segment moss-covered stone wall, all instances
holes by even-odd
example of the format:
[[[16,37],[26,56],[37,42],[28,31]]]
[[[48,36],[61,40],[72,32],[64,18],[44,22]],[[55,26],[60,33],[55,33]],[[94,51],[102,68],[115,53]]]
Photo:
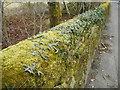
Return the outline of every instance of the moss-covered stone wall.
[[[87,62],[93,58],[94,52],[95,49],[98,45],[101,33],[102,30],[106,20],[109,6],[109,2],[103,4],[99,7],[94,10],[86,11],[88,12],[79,15],[68,21],[50,29],[51,30],[41,33],[43,34],[38,34],[20,42],[17,44],[9,47],[1,51],[0,52],[0,59],[2,62],[2,84],[3,88],[8,87],[14,87],[18,88],[25,87],[23,88],[29,87],[33,88],[37,87],[46,88],[78,88],[83,87],[84,82],[86,73],[87,65],[88,67]]]

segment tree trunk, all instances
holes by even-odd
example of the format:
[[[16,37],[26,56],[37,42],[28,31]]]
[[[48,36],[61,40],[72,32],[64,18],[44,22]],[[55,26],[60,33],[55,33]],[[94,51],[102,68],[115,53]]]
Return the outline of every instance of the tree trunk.
[[[2,2],[0,0],[0,51],[2,48]]]
[[[61,20],[62,14],[60,8],[60,6],[59,2],[48,2],[49,9],[50,17],[50,27],[53,27],[59,24]]]
[[[63,3],[65,8],[67,12],[67,13],[69,16],[70,18],[70,14],[71,15],[68,7],[66,3],[64,1]]]

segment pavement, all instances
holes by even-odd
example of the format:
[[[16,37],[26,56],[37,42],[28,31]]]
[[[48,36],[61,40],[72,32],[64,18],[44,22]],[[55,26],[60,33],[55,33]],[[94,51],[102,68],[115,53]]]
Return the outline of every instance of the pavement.
[[[103,30],[102,36],[101,43],[98,48],[98,50],[97,50],[94,58],[93,61],[91,68],[88,75],[87,82],[85,87],[88,88],[118,88],[118,7],[119,7],[117,3],[111,2],[110,15],[106,24],[105,30]]]

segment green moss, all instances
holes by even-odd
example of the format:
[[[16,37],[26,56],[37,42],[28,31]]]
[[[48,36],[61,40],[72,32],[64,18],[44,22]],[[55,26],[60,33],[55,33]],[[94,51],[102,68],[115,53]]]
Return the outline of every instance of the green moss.
[[[64,87],[70,88],[77,87],[75,88],[82,87],[83,87],[84,84],[85,74],[87,68],[87,64],[88,60],[91,60],[94,54],[94,50],[98,45],[98,41],[99,41],[102,29],[101,24],[97,23],[95,25],[92,23],[95,23],[97,18],[96,19],[92,19],[94,15],[94,13],[102,15],[98,19],[98,20],[102,20],[102,16],[106,17],[104,15],[107,10],[106,4],[107,4],[107,6],[110,4],[106,3],[102,5],[97,9],[90,12],[86,12],[84,15],[84,13],[72,19],[53,28],[52,28],[48,31],[41,34],[38,34],[30,38],[20,42],[17,44],[9,47],[1,51],[0,52],[0,57],[2,61],[2,67],[3,72],[2,79],[2,86],[5,87],[7,86],[5,84],[12,86],[16,83],[16,87],[39,87],[43,88]],[[23,70],[25,69],[24,65],[28,65],[28,66],[33,68],[33,66],[35,70],[33,70],[26,72]],[[90,25],[89,26],[88,21],[92,21]],[[83,16],[87,14],[89,18]],[[35,63],[35,67],[31,64]],[[40,72],[40,75],[38,75],[38,72]],[[104,23],[104,20],[101,22]]]

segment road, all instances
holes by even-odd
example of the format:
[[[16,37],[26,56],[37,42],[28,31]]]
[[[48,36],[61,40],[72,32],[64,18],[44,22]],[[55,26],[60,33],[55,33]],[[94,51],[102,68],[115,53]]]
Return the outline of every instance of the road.
[[[93,88],[117,88],[118,86],[118,4],[114,2],[111,2],[110,15],[108,19],[108,23],[107,21],[105,30],[103,30],[103,35],[101,41],[102,42],[100,46],[99,44],[99,48],[97,52],[96,53],[95,57],[94,57],[92,66],[90,70],[90,72],[88,76],[86,87]]]

